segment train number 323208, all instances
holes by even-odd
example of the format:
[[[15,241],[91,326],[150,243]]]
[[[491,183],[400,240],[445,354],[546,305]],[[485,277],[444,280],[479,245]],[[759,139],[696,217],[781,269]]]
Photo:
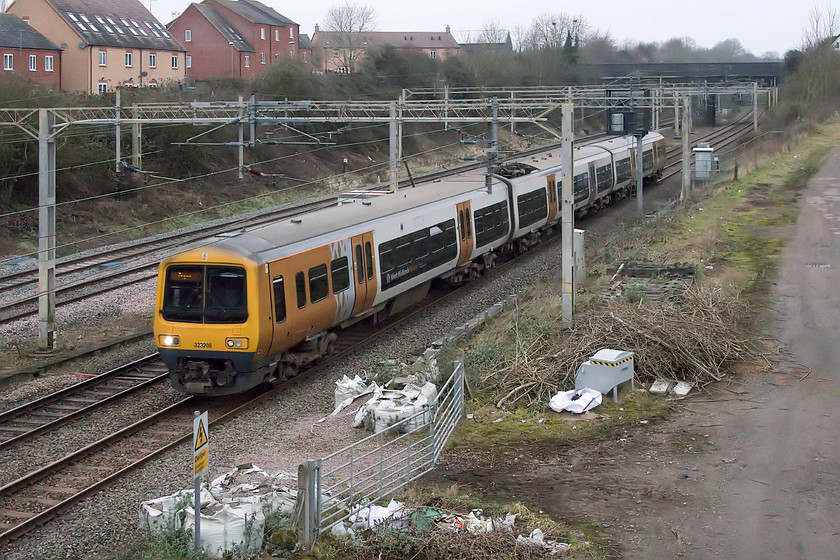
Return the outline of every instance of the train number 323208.
[[[212,344],[208,342],[195,342],[194,345],[195,348],[212,348]]]

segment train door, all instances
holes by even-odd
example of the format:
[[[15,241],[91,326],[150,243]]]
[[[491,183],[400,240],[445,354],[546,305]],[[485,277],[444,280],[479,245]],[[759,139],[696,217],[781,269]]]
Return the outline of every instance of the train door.
[[[370,308],[376,295],[377,283],[375,276],[375,258],[373,252],[373,235],[371,231],[352,238],[354,274],[355,280],[355,301],[352,315],[357,315]]]
[[[470,201],[457,204],[460,247],[460,254],[458,264],[460,266],[467,264],[471,259],[474,244],[473,241],[473,232],[471,206]]]
[[[557,215],[558,205],[558,196],[556,176],[554,173],[547,176],[548,206],[548,218],[547,223],[550,223],[554,221]]]
[[[293,310],[297,310],[294,304],[294,275],[289,273],[289,269],[284,259],[266,264],[268,279],[270,286],[272,341],[270,354],[288,346],[287,342],[292,338],[292,330],[295,323],[295,317],[290,317],[290,311],[293,316]]]
[[[589,198],[589,202],[593,202],[597,197],[597,180],[595,168],[595,162],[588,162],[588,173],[590,194]]]

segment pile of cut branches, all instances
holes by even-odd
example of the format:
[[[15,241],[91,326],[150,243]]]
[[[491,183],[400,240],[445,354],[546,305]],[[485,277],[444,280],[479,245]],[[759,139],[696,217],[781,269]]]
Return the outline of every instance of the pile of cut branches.
[[[498,406],[546,404],[558,390],[573,388],[576,368],[599,350],[606,348],[635,352],[636,380],[645,382],[658,378],[688,381],[701,386],[724,377],[726,362],[749,358],[751,346],[739,328],[739,321],[747,312],[745,303],[717,288],[691,286],[675,301],[644,301],[636,303],[615,299],[596,309],[588,310],[575,316],[575,329],[570,333],[561,333],[558,312],[539,305],[527,306],[492,335],[494,339],[482,341],[494,348],[492,359],[469,360],[482,349],[474,347],[467,352],[467,366],[472,366],[471,379],[475,380],[481,392],[493,399]],[[504,351],[498,349],[506,344]]]

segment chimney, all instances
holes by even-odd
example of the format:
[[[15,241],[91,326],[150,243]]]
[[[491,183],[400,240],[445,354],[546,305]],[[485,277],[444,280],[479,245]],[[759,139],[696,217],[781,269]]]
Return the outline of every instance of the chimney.
[[[450,25],[447,25],[446,28],[446,33],[449,34],[451,33],[451,30]]]
[[[316,23],[314,28],[315,32],[315,33],[319,32],[319,24]]]

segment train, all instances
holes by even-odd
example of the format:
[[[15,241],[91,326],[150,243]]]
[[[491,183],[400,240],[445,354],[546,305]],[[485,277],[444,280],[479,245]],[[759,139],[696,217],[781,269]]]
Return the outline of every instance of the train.
[[[372,195],[344,195],[333,206],[254,228],[218,235],[212,240],[164,259],[159,265],[153,333],[160,356],[168,368],[172,385],[180,392],[210,396],[234,394],[292,377],[332,351],[340,331],[362,320],[380,322],[425,298],[433,280],[456,285],[484,274],[507,253],[522,253],[531,247],[561,219],[560,148],[500,163],[490,176],[480,170],[459,173],[439,181]],[[636,140],[632,137],[618,137],[574,148],[574,206],[577,216],[602,209],[616,199],[630,195],[635,184]],[[652,131],[642,139],[644,179],[660,179],[666,161],[664,136]]]

